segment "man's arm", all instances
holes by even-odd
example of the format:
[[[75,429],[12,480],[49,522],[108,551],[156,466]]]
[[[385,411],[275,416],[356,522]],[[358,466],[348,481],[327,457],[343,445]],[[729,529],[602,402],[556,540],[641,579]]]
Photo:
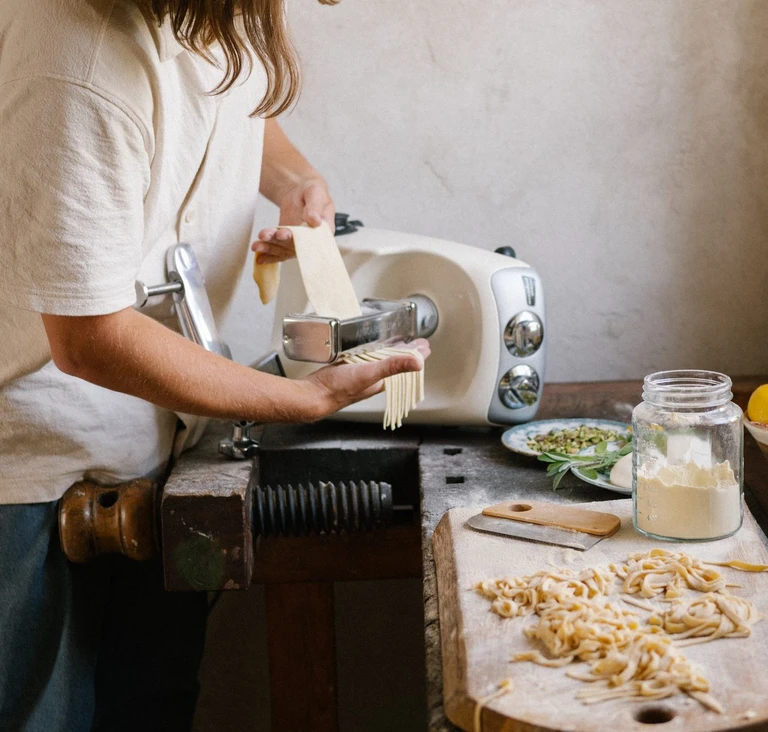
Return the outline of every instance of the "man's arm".
[[[103,387],[135,396],[174,411],[218,418],[274,422],[317,420],[381,390],[384,377],[405,371],[419,370],[421,366],[416,356],[401,356],[364,365],[335,365],[321,369],[304,379],[292,380],[259,372],[211,353],[141,313],[129,308],[112,314],[95,316],[42,316],[54,362],[60,370]],[[426,342],[420,342],[420,349],[425,356],[429,351]]]
[[[173,411],[225,419],[245,419],[270,422],[317,420],[380,391],[385,377],[406,371],[419,370],[423,365],[418,357],[405,355],[367,364],[335,365],[318,370],[305,379],[291,380],[258,372],[211,353],[130,307],[106,316],[42,316],[55,365],[64,372],[109,389],[132,395]],[[281,207],[280,224],[320,224],[324,218],[333,224],[333,204],[323,179],[296,150],[274,120],[266,122],[261,192]],[[279,261],[293,255],[293,243],[290,231],[271,229],[259,234],[269,240],[256,243],[267,248],[266,262]],[[430,353],[427,342],[415,343],[424,357]]]
[[[264,145],[260,191],[265,197],[280,208],[279,225],[285,226],[306,224],[318,227],[324,219],[334,231],[334,206],[325,180],[308,162],[290,141],[274,118],[265,121]],[[260,230],[257,242],[252,243],[259,265],[282,261],[294,256],[292,233],[275,227]]]

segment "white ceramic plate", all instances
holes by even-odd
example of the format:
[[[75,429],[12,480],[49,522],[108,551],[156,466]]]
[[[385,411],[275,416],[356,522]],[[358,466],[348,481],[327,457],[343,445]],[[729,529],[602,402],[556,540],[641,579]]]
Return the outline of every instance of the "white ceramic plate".
[[[597,478],[592,478],[587,476],[578,468],[572,468],[571,471],[575,476],[586,483],[625,495],[631,496],[632,492],[631,488],[625,488],[611,483],[609,479],[610,475],[610,469],[597,471]],[[594,445],[580,452],[579,455],[590,455],[594,453]],[[621,449],[617,443],[609,444],[609,449]]]
[[[594,427],[606,430],[612,430],[624,433],[628,431],[630,424],[611,420],[578,418],[558,419],[540,420],[518,425],[506,430],[502,435],[501,439],[504,446],[515,453],[535,457],[541,453],[528,447],[528,440],[535,436],[548,433],[554,430],[571,429],[584,425],[590,427]]]

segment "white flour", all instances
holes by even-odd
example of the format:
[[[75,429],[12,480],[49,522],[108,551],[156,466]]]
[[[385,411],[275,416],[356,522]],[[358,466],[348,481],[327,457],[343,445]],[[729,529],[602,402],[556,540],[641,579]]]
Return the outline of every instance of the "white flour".
[[[729,460],[704,468],[691,461],[681,465],[666,465],[653,475],[643,472],[637,474],[636,503],[637,526],[644,531],[664,537],[686,539],[709,539],[725,536],[737,530],[741,522],[741,492]]]

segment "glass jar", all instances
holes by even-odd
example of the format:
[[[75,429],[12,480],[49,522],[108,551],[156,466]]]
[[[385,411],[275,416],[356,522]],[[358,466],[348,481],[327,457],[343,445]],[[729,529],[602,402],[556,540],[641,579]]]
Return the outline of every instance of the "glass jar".
[[[731,379],[726,375],[711,371],[677,370],[650,374],[644,378],[643,402],[633,410],[633,471],[632,488],[635,529],[652,538],[681,541],[707,541],[728,537],[741,527],[743,516],[743,433],[741,408],[732,402]]]

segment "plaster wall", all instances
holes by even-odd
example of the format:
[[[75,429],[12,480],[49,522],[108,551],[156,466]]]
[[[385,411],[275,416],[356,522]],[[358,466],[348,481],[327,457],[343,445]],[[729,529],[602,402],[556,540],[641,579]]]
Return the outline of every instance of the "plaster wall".
[[[410,0],[345,0],[335,7],[293,0],[290,16],[306,79],[299,106],[282,121],[290,136],[329,181],[337,206],[374,227],[432,235],[492,249],[508,243],[543,276],[548,307],[548,381],[633,378],[661,368],[714,368],[734,375],[765,372],[768,353],[765,339],[768,218],[768,4],[759,0],[513,0],[417,2]],[[255,358],[268,344],[273,312],[258,304],[255,288],[246,280],[225,331],[241,361]],[[260,225],[276,223],[275,210],[266,203],[256,215]]]

